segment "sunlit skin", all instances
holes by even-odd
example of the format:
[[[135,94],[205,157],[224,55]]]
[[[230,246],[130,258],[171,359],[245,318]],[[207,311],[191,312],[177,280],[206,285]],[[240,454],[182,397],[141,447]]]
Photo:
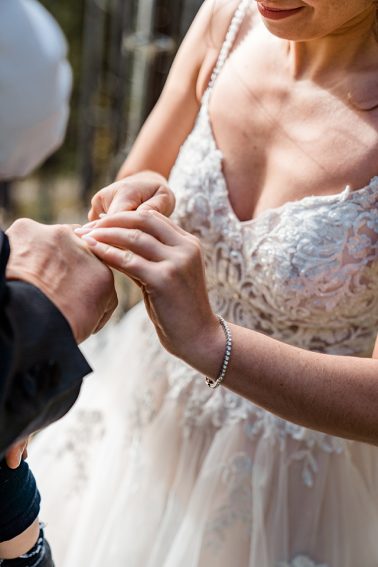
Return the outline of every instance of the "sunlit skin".
[[[286,40],[307,43],[326,38],[332,39],[336,36],[343,38],[344,43],[347,36],[355,31],[360,36],[364,26],[370,36],[372,24],[374,21],[376,8],[372,0],[306,0],[261,0],[258,4],[276,9],[284,9],[302,8],[299,12],[289,18],[278,21],[274,21],[268,18],[263,18],[265,26],[276,36]]]
[[[263,18],[264,23],[268,30],[278,37],[291,40],[288,49],[292,72],[297,78],[305,76],[313,80],[327,83],[326,78],[328,74],[334,75],[335,71],[343,74],[346,81],[353,85],[353,75],[347,77],[351,71],[358,72],[364,68],[364,64],[375,68],[374,58],[377,52],[377,41],[372,31],[375,25],[377,6],[370,0],[331,0],[327,2],[315,0],[311,2],[271,2],[267,0],[263,5],[278,7],[301,7],[301,11],[289,18],[279,21]]]
[[[4,542],[0,542],[0,557],[3,559],[11,559],[25,553],[31,549],[36,542],[39,535],[39,519],[37,518],[32,524],[32,525],[19,535],[11,540]],[[6,458],[7,464],[10,468],[15,469],[19,466],[22,458],[27,458],[27,440],[23,440],[14,445],[8,452]]]
[[[348,184],[357,189],[365,186],[376,173],[376,149],[378,142],[378,112],[361,112],[359,108],[371,108],[378,105],[378,44],[373,33],[374,17],[374,2],[363,2],[365,9],[361,12],[361,2],[332,2],[343,8],[330,11],[328,0],[321,0],[305,7],[300,19],[308,21],[310,39],[306,41],[290,41],[278,38],[265,28],[270,24],[290,36],[298,26],[288,20],[271,23],[264,21],[255,9],[243,23],[236,46],[215,87],[210,107],[212,123],[217,142],[225,157],[224,166],[231,202],[237,215],[243,220],[256,216],[265,210],[313,194],[333,194],[339,192]],[[149,172],[142,176],[144,185],[150,183],[151,195],[162,177],[167,177],[181,145],[191,129],[233,11],[237,2],[205,2],[177,57],[161,99],[145,125],[120,173],[120,177],[127,178],[131,174]],[[101,209],[97,210],[100,198],[96,196],[91,221]],[[275,5],[295,5],[285,0]]]
[[[354,190],[364,187],[377,174],[378,120],[378,44],[374,32],[376,4],[367,0],[272,0],[269,6],[283,9],[304,8],[289,18],[268,21],[253,10],[243,23],[234,49],[216,83],[210,105],[211,121],[217,143],[224,156],[224,169],[231,205],[241,220],[255,218],[266,210],[311,195],[339,194],[348,184]],[[215,378],[224,352],[224,335],[208,302],[201,266],[200,244],[168,220],[158,215],[122,213],[115,216],[117,207],[113,207],[111,214],[81,232],[99,257],[137,281],[143,291],[148,310],[164,346],[203,373]],[[225,382],[226,386],[285,419],[333,434],[378,444],[378,371],[377,360],[329,356],[305,351],[280,343],[253,331],[231,325],[234,337],[234,352]],[[107,213],[117,194],[118,211],[133,209],[122,205],[122,200],[129,177],[135,173],[144,187],[143,198],[139,191],[138,202],[159,210],[153,203],[157,189],[166,191],[167,203],[172,198],[166,181],[181,145],[191,130],[204,92],[232,15],[239,2],[205,2],[176,59],[163,94],[145,125],[121,171],[118,188],[105,189],[94,198],[90,220]]]
[[[0,542],[0,557],[3,559],[13,559],[18,557],[23,554],[27,553],[35,544],[38,538],[40,529],[38,517],[29,528],[21,534],[13,539],[5,542]]]

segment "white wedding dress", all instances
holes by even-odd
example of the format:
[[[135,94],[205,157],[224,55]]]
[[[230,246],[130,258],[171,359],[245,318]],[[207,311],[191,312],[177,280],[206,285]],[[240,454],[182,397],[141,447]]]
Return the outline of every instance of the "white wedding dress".
[[[43,514],[58,567],[378,567],[378,448],[365,444],[343,440],[283,421],[222,387],[212,392],[205,384],[203,376],[163,351],[141,303],[114,327],[87,345],[96,373],[87,379],[78,403],[65,418],[42,433],[31,446],[31,463],[43,496]],[[259,331],[296,346],[329,354],[370,356],[378,326],[378,177],[356,192],[347,188],[335,196],[309,197],[268,211],[252,221],[240,222],[231,207],[222,168],[222,156],[215,142],[208,114],[208,99],[247,6],[245,0],[239,6],[194,128],[182,148],[169,180],[177,196],[176,218],[183,228],[201,237],[205,257],[209,292],[214,310],[229,321]]]

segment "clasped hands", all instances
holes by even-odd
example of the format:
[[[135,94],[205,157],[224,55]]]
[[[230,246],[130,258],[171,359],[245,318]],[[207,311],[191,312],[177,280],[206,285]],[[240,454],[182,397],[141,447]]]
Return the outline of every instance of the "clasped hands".
[[[149,316],[155,327],[161,343],[168,351],[195,366],[199,366],[208,356],[210,347],[222,353],[224,349],[224,338],[216,317],[211,309],[206,288],[203,259],[199,240],[185,231],[168,218],[174,209],[175,199],[164,178],[153,172],[144,172],[126,178],[103,189],[94,196],[89,214],[90,223],[80,228],[59,225],[47,226],[25,219],[17,221],[8,230],[12,250],[7,272],[8,279],[20,279],[38,286],[63,313],[70,324],[76,340],[80,342],[103,327],[115,309],[117,300],[111,267],[125,274],[141,288]],[[10,450],[7,457],[8,466],[17,467],[25,448],[25,443],[21,442]],[[216,373],[216,369],[209,369],[209,373]]]
[[[195,366],[207,356],[209,340],[216,336],[221,354],[224,349],[224,336],[217,319],[210,306],[206,285],[203,257],[199,240],[181,228],[168,217],[173,212],[174,198],[164,179],[152,172],[143,172],[101,191],[95,196],[89,217],[91,222],[75,231],[99,259],[109,266],[127,275],[141,288],[148,314],[155,327],[161,343],[167,351]],[[157,187],[161,181],[159,193],[149,194],[148,188]]]
[[[61,225],[46,226],[27,219],[19,219],[7,231],[11,247],[11,256],[7,266],[7,280],[23,280],[38,287],[56,306],[66,318],[78,343],[103,327],[110,317],[117,305],[113,274],[106,263],[99,260],[85,241],[75,235],[73,226]],[[115,183],[98,192],[93,199],[89,216],[90,220],[98,219],[102,213],[107,213],[134,210],[143,205],[170,214],[174,206],[174,199],[167,187],[154,175],[150,174],[138,180],[138,175]]]

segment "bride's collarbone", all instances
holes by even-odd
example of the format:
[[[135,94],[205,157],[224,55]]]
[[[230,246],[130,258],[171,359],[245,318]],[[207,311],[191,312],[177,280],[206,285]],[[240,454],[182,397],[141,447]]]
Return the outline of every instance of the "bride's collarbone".
[[[351,74],[334,73],[322,82],[293,78],[283,63],[280,43],[265,37],[264,57],[252,57],[253,53],[261,53],[261,38],[252,33],[230,57],[215,85],[210,99],[209,114],[216,143],[224,157],[223,166],[231,204],[239,217],[243,220],[256,216],[268,208],[276,208],[292,200],[299,200],[310,195],[331,195],[342,192],[347,184],[353,189],[363,188],[378,172],[377,150],[378,146],[378,108],[374,110],[375,98],[372,94],[376,89],[378,102],[378,83],[375,73],[363,72],[357,77]]]
[[[225,170],[231,194],[233,186],[245,186],[248,179],[253,179],[255,188],[270,184],[269,179],[279,179],[293,189],[297,185],[310,194],[335,194],[347,185],[357,189],[363,187],[378,173],[377,157],[378,137],[378,111],[369,112],[359,111],[337,98],[334,94],[317,89],[303,88],[301,92],[288,93],[283,102],[276,99],[260,84],[257,94],[252,97],[232,86],[228,90],[220,83],[211,100],[210,117],[216,140],[225,158]]]
[[[212,94],[210,105],[212,114],[222,114],[222,107],[242,123],[263,123],[266,129],[278,127],[289,130],[299,124],[311,127],[316,131],[323,128],[325,123],[338,129],[341,121],[345,128],[355,131],[356,127],[363,133],[365,127],[378,131],[378,78],[370,89],[367,84],[360,86],[354,81],[341,80],[327,87],[310,81],[293,81],[284,74],[269,73],[265,76],[261,73],[251,73],[247,76],[242,76],[234,66],[229,66],[219,78]]]
[[[332,195],[342,192],[348,184],[352,190],[360,189],[367,185],[374,176],[378,175],[377,155],[378,139],[377,131],[371,130],[367,125],[341,123],[333,124],[330,117],[324,116],[321,123],[280,123],[272,129],[244,122],[240,129],[235,125],[230,136],[222,127],[215,127],[216,139],[223,156],[223,169],[229,193],[230,202],[237,216],[242,220],[247,220],[260,214],[266,209],[279,207],[290,201],[296,201],[311,195]]]

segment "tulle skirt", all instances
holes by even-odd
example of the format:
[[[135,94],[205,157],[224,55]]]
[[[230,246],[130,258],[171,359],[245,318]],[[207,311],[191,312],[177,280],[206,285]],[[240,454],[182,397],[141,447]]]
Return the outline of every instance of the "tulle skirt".
[[[38,435],[30,447],[30,463],[42,494],[42,520],[47,523],[47,535],[52,545],[57,567],[378,567],[378,449],[364,444],[346,441],[302,428],[275,417],[223,388],[211,391],[199,374],[162,350],[142,305],[138,305],[117,325],[87,343],[83,348],[96,371],[86,379],[79,401],[66,417]]]

